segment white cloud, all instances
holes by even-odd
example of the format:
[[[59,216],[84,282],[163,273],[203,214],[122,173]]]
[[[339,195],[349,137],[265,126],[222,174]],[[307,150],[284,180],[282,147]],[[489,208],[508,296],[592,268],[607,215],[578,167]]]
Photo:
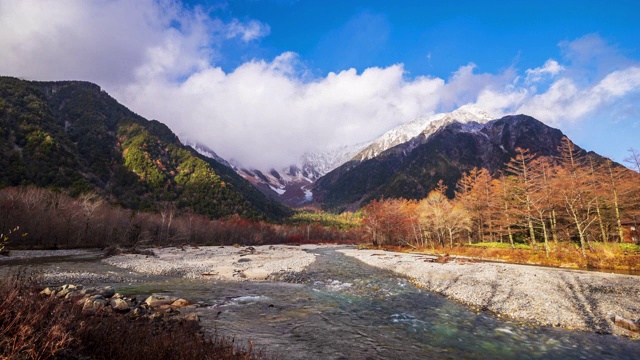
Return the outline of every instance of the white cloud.
[[[552,59],[548,59],[542,67],[532,69],[528,69],[525,71],[526,75],[525,83],[529,84],[538,82],[547,76],[555,76],[559,73],[564,70],[564,67],[562,66],[556,61]]]
[[[543,119],[551,124],[558,125],[565,121],[576,121],[588,115],[609,105],[613,105],[615,101],[631,93],[640,92],[640,67],[631,67],[624,70],[613,72],[592,86],[581,88],[571,79],[563,78],[555,82],[547,92],[533,96],[524,104],[516,112],[525,113]]]
[[[165,35],[170,5],[165,12],[157,6],[152,6],[152,1],[105,1],[89,2],[78,0],[62,0],[54,2],[46,2],[35,0],[0,1],[0,48],[2,52],[0,59],[0,68],[3,73],[29,78],[46,79],[66,79],[75,78],[103,82],[107,81],[118,82],[126,81],[132,77],[132,72],[146,60],[145,48],[161,44]]]
[[[244,23],[234,19],[227,23],[206,13],[199,7],[189,11],[175,0],[100,0],[96,1],[70,0],[43,1],[39,0],[0,0],[0,48],[3,54],[0,58],[0,69],[3,73],[31,79],[54,80],[80,79],[97,82],[108,89],[130,83],[132,79],[149,78],[160,76],[178,79],[209,66],[210,62],[217,57],[217,49],[222,41],[237,37],[246,42],[268,34],[269,28],[254,19]]]
[[[255,20],[252,20],[247,23],[241,23],[239,20],[235,19],[227,25],[227,32],[226,36],[228,40],[229,39],[239,36],[243,41],[247,42],[266,36],[270,33],[270,27],[267,25]]]
[[[236,160],[246,166],[258,167],[285,166],[297,161],[299,156],[305,151],[368,140],[396,125],[425,111],[434,111],[438,103],[437,91],[444,85],[442,80],[422,77],[411,81],[404,80],[403,67],[399,65],[383,68],[370,68],[359,74],[353,69],[328,74],[326,77],[304,82],[293,76],[291,69],[297,58],[288,52],[270,62],[254,61],[244,64],[228,74],[215,66],[196,73],[180,84],[162,81],[131,85],[123,95],[131,106],[165,122],[176,131],[188,134],[192,138],[212,146],[223,157]]]
[[[254,20],[222,20],[198,8],[190,10],[171,0],[105,1],[59,0],[55,2],[0,0],[0,74],[45,80],[79,79],[97,82],[118,99],[145,117],[159,119],[174,130],[206,144],[226,158],[259,168],[287,165],[296,161],[302,152],[369,140],[392,127],[421,115],[450,110],[467,103],[475,103],[494,114],[526,113],[553,125],[577,121],[598,113],[606,112],[622,117],[627,113],[639,113],[640,66],[595,34],[560,44],[563,58],[547,60],[542,66],[520,71],[512,67],[498,73],[479,73],[473,63],[462,66],[447,79],[424,76],[408,79],[401,64],[381,68],[372,67],[360,72],[350,69],[313,78],[295,53],[286,52],[269,61],[259,59],[247,62],[227,73],[215,64],[224,41],[252,41],[269,34],[269,26]]]
[[[624,108],[628,112],[637,113],[640,108],[636,100],[640,90],[640,64],[622,56],[617,48],[609,45],[597,35],[590,34],[572,41],[561,42],[560,46],[563,52],[564,65],[553,59],[548,59],[542,67],[525,70],[526,78],[522,84],[517,76],[512,84],[505,84],[503,88],[486,89],[480,92],[476,104],[498,114],[521,113],[533,116],[553,126],[561,126],[567,123],[574,123],[590,116],[606,114],[606,118],[614,122],[626,117],[619,109]],[[550,81],[549,86],[543,92],[535,86],[543,80]]]

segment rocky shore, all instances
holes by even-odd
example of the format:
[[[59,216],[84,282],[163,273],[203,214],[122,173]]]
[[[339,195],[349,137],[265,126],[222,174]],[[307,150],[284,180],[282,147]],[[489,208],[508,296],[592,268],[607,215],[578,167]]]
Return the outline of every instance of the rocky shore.
[[[131,270],[141,274],[170,276],[194,279],[207,279],[241,281],[248,280],[267,280],[275,277],[279,277],[283,274],[300,272],[315,260],[315,255],[303,251],[317,246],[311,245],[296,246],[276,245],[237,247],[230,246],[188,247],[175,247],[152,249],[154,255],[134,254],[126,254],[109,257],[103,260],[106,264]]]
[[[503,264],[450,259],[445,262],[433,256],[417,254],[395,253],[378,250],[363,250],[347,249],[340,251],[369,265],[390,270],[408,276],[419,286],[465,304],[481,311],[488,311],[520,321],[532,324],[560,327],[640,338],[640,277],[636,276],[508,264]]]
[[[92,287],[86,287],[82,285],[66,284],[58,287],[48,287],[41,291],[41,295],[75,301],[77,305],[82,306],[82,313],[86,315],[101,315],[115,313],[125,314],[133,318],[144,318],[152,320],[162,320],[171,318],[176,320],[193,321],[199,321],[198,315],[192,311],[198,306],[185,299],[175,297],[155,295],[127,297],[116,292],[112,286]]]

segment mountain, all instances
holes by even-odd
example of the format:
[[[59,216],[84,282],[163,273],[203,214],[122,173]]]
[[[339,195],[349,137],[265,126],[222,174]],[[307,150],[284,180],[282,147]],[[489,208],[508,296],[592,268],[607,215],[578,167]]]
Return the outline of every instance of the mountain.
[[[443,126],[454,121],[466,123],[473,121],[483,123],[493,119],[486,112],[472,105],[466,105],[452,112],[420,117],[413,121],[401,125],[388,131],[373,141],[352,145],[339,147],[321,152],[308,152],[302,155],[298,163],[279,170],[273,169],[267,172],[254,169],[247,169],[239,165],[230,165],[237,173],[250,182],[265,194],[270,197],[293,207],[299,207],[314,203],[313,188],[316,180],[349,161],[361,162],[375,157],[386,150],[408,141],[422,133],[427,136]],[[197,150],[205,155],[205,151]]]
[[[289,210],[266,197],[228,167],[183,145],[167,126],[155,120],[147,120],[127,109],[95,84],[77,81],[53,82],[35,82],[0,76],[0,182],[0,186],[32,185],[63,190],[73,195],[89,191],[97,192],[110,201],[132,209],[153,210],[170,201],[177,206],[216,218],[235,214],[252,219],[280,218],[286,216]]]
[[[441,113],[430,116],[423,116],[394,128],[388,131],[378,138],[373,141],[350,160],[364,161],[375,157],[386,150],[406,142],[421,134],[427,137],[444,126],[455,121],[462,123],[476,122],[483,123],[493,119],[490,115],[483,110],[473,105],[465,105],[450,113]]]
[[[464,173],[475,167],[488,169],[494,175],[504,168],[506,163],[516,155],[515,149],[519,147],[529,149],[533,154],[545,156],[558,156],[558,147],[564,135],[561,131],[547,126],[534,118],[524,115],[507,116],[500,119],[490,120],[486,114],[473,110],[473,113],[463,109],[468,114],[464,115],[452,113],[430,122],[422,132],[407,141],[386,149],[380,147],[380,153],[372,157],[364,156],[357,157],[330,172],[316,181],[313,191],[317,202],[327,209],[340,210],[357,208],[374,199],[385,197],[401,197],[413,199],[423,198],[433,189],[441,178],[448,187],[448,195],[452,197],[457,182]],[[373,155],[377,151],[365,152],[360,154]]]
[[[239,165],[229,165],[241,176],[252,184],[270,198],[278,200],[289,206],[298,207],[310,204],[313,199],[312,187],[317,179],[339,166],[348,161],[365,148],[369,144],[367,143],[338,147],[326,151],[314,152],[308,152],[302,155],[299,162],[278,170],[274,169],[266,172],[255,169],[247,169]]]

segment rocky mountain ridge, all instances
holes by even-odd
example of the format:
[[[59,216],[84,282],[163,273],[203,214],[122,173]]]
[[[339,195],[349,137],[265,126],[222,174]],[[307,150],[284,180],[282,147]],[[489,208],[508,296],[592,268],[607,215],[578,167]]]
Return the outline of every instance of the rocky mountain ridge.
[[[406,143],[419,136],[429,137],[439,129],[453,122],[457,122],[470,125],[485,123],[493,119],[488,113],[473,105],[465,105],[452,112],[420,117],[414,120],[396,127],[386,132],[374,140],[360,144],[344,146],[320,152],[307,152],[301,156],[299,163],[280,170],[272,169],[267,172],[254,169],[247,169],[239,165],[230,165],[237,173],[250,182],[264,193],[274,199],[281,201],[290,206],[297,207],[314,203],[313,190],[316,180],[346,163],[357,163],[374,158],[390,148]]]
[[[558,156],[558,148],[564,135],[560,130],[549,127],[534,118],[524,115],[513,115],[481,123],[473,121],[466,122],[450,121],[440,127],[424,132],[408,141],[390,148],[373,158],[362,161],[351,160],[316,181],[313,191],[316,196],[314,200],[326,209],[337,210],[356,209],[374,199],[385,197],[401,197],[413,199],[423,198],[442,180],[448,188],[448,195],[452,197],[457,182],[465,172],[475,167],[484,168],[496,175],[515,154],[516,147],[524,148],[539,156]]]

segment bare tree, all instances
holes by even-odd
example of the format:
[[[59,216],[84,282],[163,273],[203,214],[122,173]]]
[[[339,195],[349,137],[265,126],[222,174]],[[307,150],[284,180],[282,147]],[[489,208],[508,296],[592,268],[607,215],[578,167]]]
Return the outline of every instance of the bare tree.
[[[628,149],[629,155],[623,161],[630,165],[629,166],[631,169],[637,172],[640,172],[640,152],[639,152],[633,148],[629,148],[631,149]]]
[[[97,194],[93,193],[83,193],[78,199],[80,206],[82,212],[84,216],[85,224],[84,230],[83,239],[86,239],[89,233],[90,223],[93,217],[96,210],[103,202],[103,201]]]

